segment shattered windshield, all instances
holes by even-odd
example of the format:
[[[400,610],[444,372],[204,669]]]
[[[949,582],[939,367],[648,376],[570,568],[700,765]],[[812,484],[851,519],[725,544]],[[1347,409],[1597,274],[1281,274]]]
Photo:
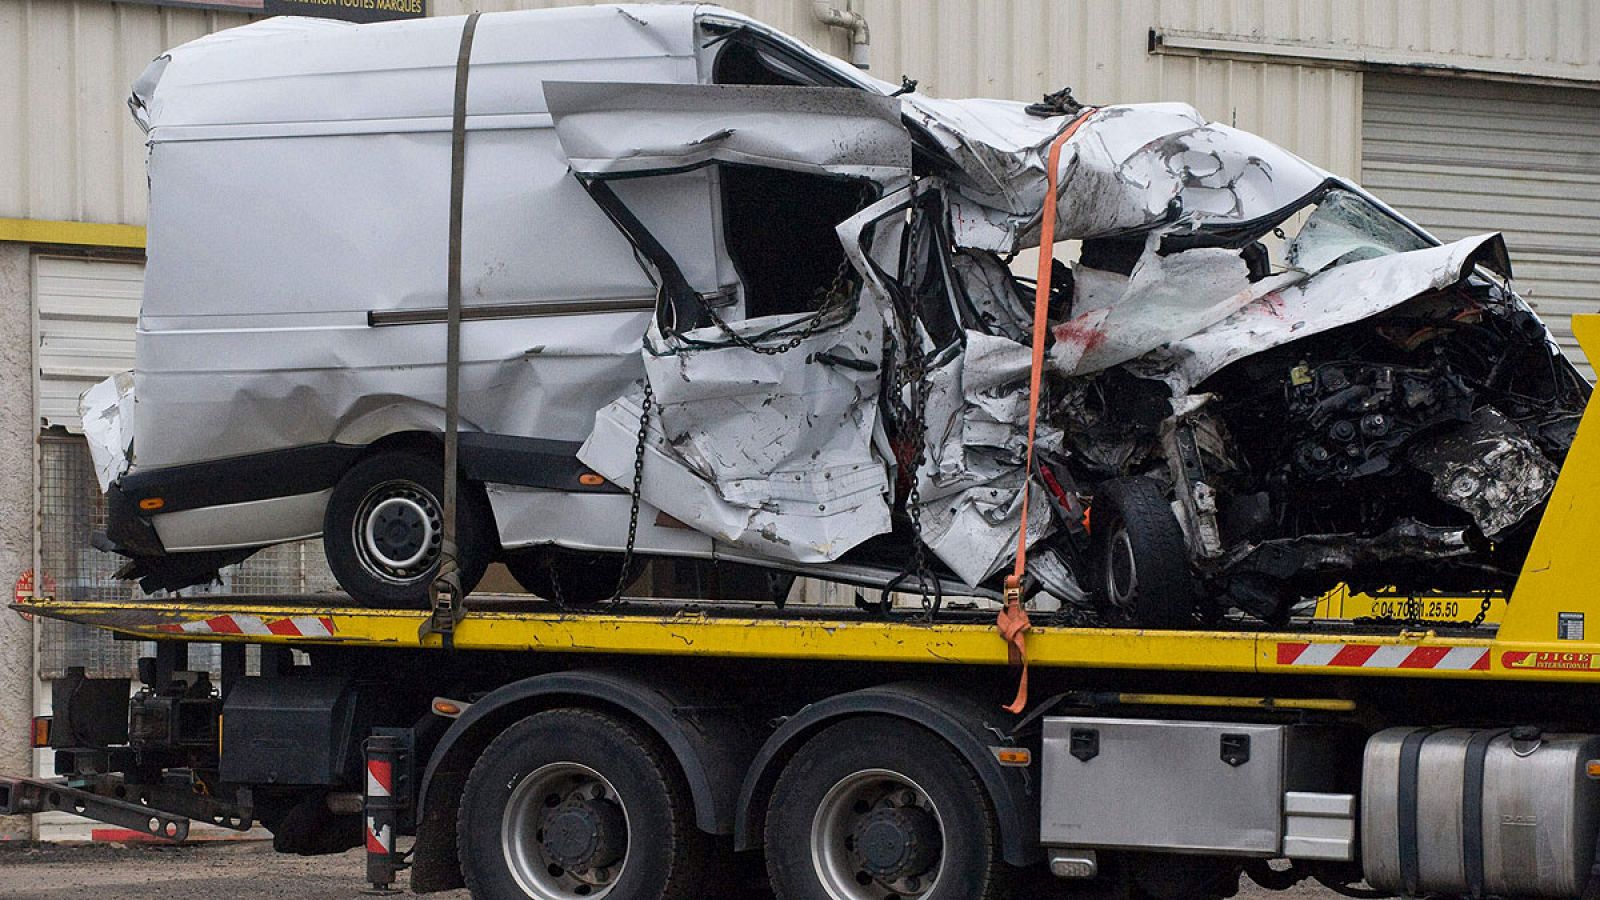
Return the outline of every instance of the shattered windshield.
[[[1314,202],[1298,209],[1264,239],[1275,270],[1298,270],[1310,275],[1335,266],[1366,259],[1423,249],[1433,245],[1388,212],[1357,193],[1341,188],[1333,188],[1324,193]]]

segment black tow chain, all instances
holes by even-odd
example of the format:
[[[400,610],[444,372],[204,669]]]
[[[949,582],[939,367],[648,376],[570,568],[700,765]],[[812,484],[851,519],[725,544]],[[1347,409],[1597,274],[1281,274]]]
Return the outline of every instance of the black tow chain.
[[[912,356],[898,371],[899,376],[893,386],[893,399],[897,414],[899,433],[916,441],[910,464],[905,509],[912,526],[912,556],[907,566],[885,586],[882,610],[886,613],[892,604],[892,594],[914,578],[927,621],[932,621],[940,610],[942,603],[942,584],[932,572],[927,560],[926,547],[922,537],[919,478],[920,469],[926,458],[926,357],[919,354]],[[910,393],[910,404],[900,401],[902,391]]]
[[[630,575],[635,550],[641,502],[641,491],[650,417],[654,402],[653,389],[647,375],[643,383],[643,393],[634,460],[629,523],[624,553],[617,583],[609,601],[613,607],[621,602],[623,591],[631,580]]]
[[[850,268],[847,260],[837,271],[832,281],[822,293],[822,301],[817,311],[806,320],[799,332],[780,344],[768,346],[759,344],[738,333],[708,304],[702,303],[702,308],[712,322],[729,340],[731,344],[762,355],[778,355],[792,351],[823,328],[834,311],[842,307],[848,298],[843,290]]]
[[[1471,620],[1463,622],[1451,622],[1429,621],[1422,616],[1424,607],[1422,598],[1414,594],[1409,595],[1404,605],[1404,617],[1398,620],[1408,628],[1419,628],[1426,625],[1441,626],[1439,625],[1462,626],[1475,629],[1481,626],[1492,609],[1493,597],[1492,592],[1484,592],[1479,609]],[[1383,621],[1385,617],[1377,617],[1375,621]],[[1393,618],[1387,618],[1390,622],[1397,621]]]
[[[1483,623],[1491,609],[1492,605],[1492,595],[1486,592],[1482,599],[1479,610],[1471,622],[1471,626],[1475,628],[1479,627]]]
[[[823,328],[831,315],[847,298],[842,290],[850,268],[847,262],[840,267],[824,294],[824,299],[820,307],[804,324],[801,331],[780,344],[769,346],[758,344],[739,334],[706,303],[701,307],[716,327],[728,337],[731,344],[764,355],[776,355],[792,351]],[[628,531],[619,577],[609,602],[614,606],[621,601],[623,592],[629,582],[636,543],[641,501],[641,491],[650,417],[654,402],[653,388],[646,374],[635,452]]]

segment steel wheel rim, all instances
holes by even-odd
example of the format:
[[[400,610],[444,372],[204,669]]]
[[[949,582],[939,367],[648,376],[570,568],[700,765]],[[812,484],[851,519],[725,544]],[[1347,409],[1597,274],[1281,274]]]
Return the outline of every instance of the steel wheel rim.
[[[826,794],[814,814],[809,842],[813,868],[831,900],[888,900],[929,896],[936,888],[944,870],[945,825],[929,794],[910,777],[891,770],[874,768],[858,771],[837,782]],[[902,810],[911,805],[930,818],[936,828],[938,845],[931,863],[919,873],[887,878],[874,877],[863,869],[862,857],[850,839],[858,833],[865,817],[884,809],[886,803]]]
[[[523,777],[512,790],[503,814],[501,826],[501,847],[510,874],[524,894],[535,900],[594,900],[608,895],[620,880],[627,867],[627,839],[631,832],[627,809],[612,783],[593,768],[572,761],[546,764]],[[568,870],[546,852],[544,828],[548,821],[547,814],[562,802],[578,796],[613,804],[620,813],[623,832],[620,858],[605,866]]]
[[[369,490],[358,505],[352,526],[352,537],[359,560],[366,571],[375,577],[393,584],[411,583],[427,576],[439,559],[442,541],[442,511],[438,501],[431,492],[408,480],[396,480],[382,483]]]
[[[1131,538],[1126,527],[1120,527],[1113,534],[1107,550],[1106,585],[1109,597],[1115,606],[1131,609],[1138,585],[1138,574],[1135,554],[1131,544]]]

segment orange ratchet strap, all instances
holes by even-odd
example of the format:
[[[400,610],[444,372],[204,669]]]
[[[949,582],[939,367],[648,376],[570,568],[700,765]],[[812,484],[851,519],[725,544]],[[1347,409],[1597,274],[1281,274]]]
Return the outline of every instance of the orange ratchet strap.
[[[1086,107],[1050,144],[1047,159],[1047,190],[1041,213],[1038,270],[1034,306],[1025,474],[1018,541],[1013,572],[1004,580],[1002,608],[997,617],[997,630],[1007,643],[1011,665],[1021,667],[1016,699],[1004,709],[1019,715],[1028,703],[1028,679],[1025,633],[1032,627],[1021,597],[1021,581],[1026,567],[1029,483],[1033,469],[1034,450],[1048,317],[1055,229],[1057,173],[1061,148],[1096,109]]]

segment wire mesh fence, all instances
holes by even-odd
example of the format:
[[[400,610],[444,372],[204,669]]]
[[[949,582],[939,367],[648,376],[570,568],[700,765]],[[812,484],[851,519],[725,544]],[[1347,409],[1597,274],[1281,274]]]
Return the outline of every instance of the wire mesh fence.
[[[114,577],[126,559],[91,546],[91,534],[106,527],[106,510],[85,439],[73,434],[47,432],[41,435],[40,515],[38,520],[41,569],[57,598],[79,601],[135,600],[168,594],[148,595],[133,582]],[[217,593],[282,594],[326,593],[338,588],[327,567],[320,541],[312,540],[269,547],[241,563],[221,570],[219,583],[176,592],[184,597]],[[90,677],[127,677],[133,675],[136,657],[150,654],[149,644],[117,639],[107,631],[55,620],[41,621],[38,650],[40,678],[60,678],[70,666],[83,666]],[[218,665],[216,645],[191,646],[190,668],[216,670]]]

